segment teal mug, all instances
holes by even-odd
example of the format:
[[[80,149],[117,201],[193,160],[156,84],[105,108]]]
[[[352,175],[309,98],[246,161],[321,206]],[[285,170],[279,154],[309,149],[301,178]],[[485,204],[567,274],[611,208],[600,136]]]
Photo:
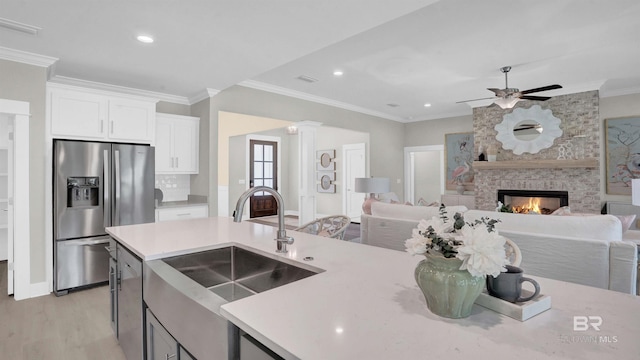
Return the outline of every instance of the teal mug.
[[[521,268],[510,265],[506,265],[507,272],[500,273],[497,277],[487,276],[486,280],[487,290],[490,295],[512,303],[525,302],[534,298],[539,294],[540,290],[539,284],[534,280],[529,278],[523,277],[523,271]],[[533,294],[527,297],[522,297],[522,282],[529,282],[534,286],[535,290]]]

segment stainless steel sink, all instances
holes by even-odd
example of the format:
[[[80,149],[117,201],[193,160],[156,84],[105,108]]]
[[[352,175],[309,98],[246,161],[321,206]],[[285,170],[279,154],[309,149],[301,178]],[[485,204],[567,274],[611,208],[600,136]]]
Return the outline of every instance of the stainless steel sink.
[[[204,358],[235,360],[239,358],[239,343],[240,329],[220,315],[220,307],[224,304],[306,278],[323,271],[306,264],[295,265],[291,260],[241,246],[233,245],[221,248],[145,262],[143,272],[143,295],[145,304],[174,338],[196,358]]]
[[[318,273],[276,260],[236,246],[227,247],[163,259],[165,263],[209,290],[230,302],[236,300],[290,283],[313,275]]]

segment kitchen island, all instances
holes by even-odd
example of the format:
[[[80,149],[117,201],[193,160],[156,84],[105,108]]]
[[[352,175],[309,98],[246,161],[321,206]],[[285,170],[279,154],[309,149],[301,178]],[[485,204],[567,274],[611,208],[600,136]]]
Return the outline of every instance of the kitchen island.
[[[289,231],[296,238],[286,254],[276,254],[274,236],[277,228],[248,222],[235,223],[229,218],[218,217],[108,228],[109,233],[121,244],[145,261],[211,249],[235,243],[324,270],[313,276],[223,305],[220,313],[231,322],[285,359],[515,359],[565,358],[570,359],[636,359],[640,354],[640,299],[634,296],[596,288],[536,277],[544,294],[552,296],[552,308],[524,322],[513,319],[476,305],[470,317],[457,320],[442,318],[431,313],[413,277],[415,266],[422,259],[401,252]],[[584,332],[579,325],[574,331],[574,317],[599,316],[602,321],[597,330],[591,326]],[[312,256],[312,261],[302,260]]]

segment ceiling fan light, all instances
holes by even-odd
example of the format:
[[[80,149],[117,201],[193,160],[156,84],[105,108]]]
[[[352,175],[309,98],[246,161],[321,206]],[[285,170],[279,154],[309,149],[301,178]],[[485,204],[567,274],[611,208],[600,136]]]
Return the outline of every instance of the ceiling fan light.
[[[503,109],[510,109],[521,99],[517,98],[499,98],[494,101],[494,103]]]

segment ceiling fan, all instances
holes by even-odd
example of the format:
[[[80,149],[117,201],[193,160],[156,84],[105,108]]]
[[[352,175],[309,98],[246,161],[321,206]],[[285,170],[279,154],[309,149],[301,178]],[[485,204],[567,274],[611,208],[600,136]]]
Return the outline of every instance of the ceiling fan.
[[[495,99],[494,104],[499,106],[503,109],[512,108],[520,99],[529,100],[546,101],[552,97],[538,96],[532,96],[527,94],[563,88],[562,86],[557,84],[521,91],[516,88],[509,88],[508,83],[508,73],[511,69],[511,66],[505,66],[500,69],[505,75],[505,89],[491,88],[487,89],[495,93],[495,97],[491,97],[455,102],[458,103],[462,103],[480,100]]]

